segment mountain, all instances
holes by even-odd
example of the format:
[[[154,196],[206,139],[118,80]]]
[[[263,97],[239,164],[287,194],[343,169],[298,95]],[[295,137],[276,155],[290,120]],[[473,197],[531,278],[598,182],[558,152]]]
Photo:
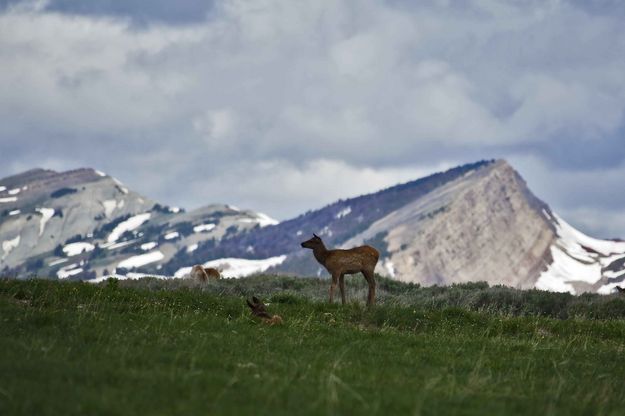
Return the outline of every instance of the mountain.
[[[119,181],[89,168],[61,173],[37,170],[0,180],[0,266],[5,272],[23,276],[34,273],[62,278],[98,278],[113,273],[134,277],[141,273],[182,276],[196,263],[220,268],[226,276],[240,276],[260,271],[305,276],[326,275],[309,251],[298,245],[314,233],[321,236],[329,247],[344,248],[362,244],[372,244],[382,253],[377,272],[398,280],[426,285],[442,285],[479,280],[494,284],[577,293],[586,291],[608,293],[625,280],[625,242],[593,239],[574,229],[530,192],[522,177],[504,160],[490,160],[461,166],[373,193],[337,202],[280,223],[254,211],[242,211],[227,205],[212,205],[190,212],[162,206],[125,188]]]
[[[6,275],[26,276],[33,274],[63,278],[69,277],[87,279],[118,271],[143,267],[158,270],[162,264],[183,252],[190,252],[201,242],[208,240],[219,240],[247,230],[276,222],[265,215],[224,205],[211,205],[189,212],[180,209],[163,206],[126,188],[121,182],[101,172],[91,169],[81,169],[64,172],[36,169],[0,180],[0,269]]]
[[[379,249],[381,256],[377,272],[398,280],[429,285],[480,281],[523,288],[531,288],[578,293],[585,291],[608,293],[625,278],[625,243],[592,239],[575,230],[560,218],[543,202],[533,195],[520,175],[506,161],[498,160],[469,164],[367,195],[340,201],[276,225],[240,234],[217,245],[207,243],[201,244],[187,263],[208,261],[211,266],[229,267],[224,259],[241,258],[274,261],[271,272],[309,276],[326,274],[309,251],[300,248],[299,243],[316,233],[322,237],[328,247],[346,248],[368,243]],[[164,268],[173,274],[180,265],[175,258]]]

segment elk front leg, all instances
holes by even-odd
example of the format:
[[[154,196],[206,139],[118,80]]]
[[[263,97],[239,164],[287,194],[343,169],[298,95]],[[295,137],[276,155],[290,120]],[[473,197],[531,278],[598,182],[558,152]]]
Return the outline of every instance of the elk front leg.
[[[339,277],[339,288],[340,288],[342,304],[344,305],[346,302],[345,284],[344,280],[345,274],[341,274]]]
[[[367,305],[370,306],[375,304],[375,292],[376,284],[374,274],[372,270],[363,270],[362,272],[364,276],[368,283],[369,289],[368,294]]]
[[[339,276],[334,274],[332,276],[332,282],[329,291],[329,301],[331,304],[333,303],[334,291],[336,287],[338,279]]]

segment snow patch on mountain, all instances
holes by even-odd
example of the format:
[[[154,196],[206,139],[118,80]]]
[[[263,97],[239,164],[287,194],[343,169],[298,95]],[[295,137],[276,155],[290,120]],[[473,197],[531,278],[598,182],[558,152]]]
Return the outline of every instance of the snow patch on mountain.
[[[257,213],[257,221],[261,228],[272,225],[276,225],[279,224],[279,220],[274,219],[263,213]]]
[[[65,263],[69,260],[65,258],[61,258],[50,262],[49,265],[50,266],[55,266],[60,264]]]
[[[64,246],[62,250],[67,256],[71,257],[80,254],[84,252],[88,252],[92,251],[96,248],[93,244],[86,242],[74,242],[76,243],[71,243]]]
[[[203,264],[203,267],[212,267],[220,270],[222,277],[229,278],[245,277],[257,273],[263,272],[272,267],[282,264],[286,260],[286,255],[282,255],[264,259],[254,260],[239,258],[226,258],[209,261]],[[175,272],[174,277],[183,277],[187,275],[191,272],[192,267],[184,267]]]
[[[216,227],[216,225],[212,223],[206,223],[208,224],[203,224],[197,225],[193,227],[193,231],[196,233],[198,233],[206,231],[210,231]]]
[[[108,250],[114,250],[131,245],[137,242],[137,238],[132,240],[124,241],[116,243],[107,243],[102,245],[102,247],[107,249]]]
[[[117,241],[121,235],[127,231],[131,231],[137,228],[150,219],[152,213],[143,213],[134,216],[122,222],[115,227],[108,237],[107,241],[110,243]]]
[[[129,269],[139,267],[162,260],[164,258],[164,254],[158,250],[151,252],[131,257],[120,262],[117,267],[122,268]]]
[[[17,209],[18,210],[14,210],[9,212],[9,216],[12,216],[17,215],[21,213],[21,210]]]
[[[57,277],[60,279],[65,279],[72,276],[79,274],[83,272],[83,269],[81,268],[79,263],[75,263],[70,265],[69,265],[62,268],[57,271]]]
[[[2,246],[3,251],[4,253],[3,258],[7,256],[13,249],[17,248],[20,242],[21,236],[19,235],[14,238],[10,240],[3,241]]]
[[[55,210],[51,208],[37,208],[36,211],[40,213],[42,216],[40,222],[39,236],[40,236],[44,233],[46,223],[54,216]]]
[[[156,242],[146,242],[148,243],[141,244],[140,248],[144,251],[147,251],[151,250],[157,246],[159,244]]]
[[[166,240],[170,240],[178,238],[180,236],[179,233],[180,232],[175,231],[173,232],[171,232],[164,235],[164,239]]]
[[[16,197],[3,197],[5,198],[0,198],[0,203],[4,203],[15,202],[19,199]]]
[[[336,219],[340,219],[350,214],[351,212],[352,211],[350,206],[347,207],[337,213],[335,217]]]
[[[557,215],[553,213],[552,221],[556,228],[557,239],[551,247],[551,255],[553,260],[546,270],[541,273],[535,285],[537,289],[576,294],[573,283],[580,282],[592,285],[597,283],[604,277],[609,277],[602,269],[615,260],[624,257],[625,249],[625,242],[619,242],[595,239],[582,233],[574,228]]]

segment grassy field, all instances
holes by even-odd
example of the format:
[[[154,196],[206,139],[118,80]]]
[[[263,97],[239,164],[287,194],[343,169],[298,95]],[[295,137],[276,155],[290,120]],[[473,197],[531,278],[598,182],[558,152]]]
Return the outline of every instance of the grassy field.
[[[625,319],[625,299],[614,296],[575,296],[489,287],[481,283],[444,288],[423,288],[384,280],[380,281],[380,304],[369,310],[363,306],[364,286],[358,278],[347,281],[350,298],[359,300],[344,307],[325,303],[327,282],[311,279],[258,277],[204,285],[175,281],[108,282],[98,286],[85,283],[0,280],[0,414],[56,415],[89,414],[198,414],[355,414],[466,415],[507,414],[620,415],[625,413]],[[284,317],[285,325],[269,327],[251,318],[243,299],[254,292],[270,302],[269,310]]]

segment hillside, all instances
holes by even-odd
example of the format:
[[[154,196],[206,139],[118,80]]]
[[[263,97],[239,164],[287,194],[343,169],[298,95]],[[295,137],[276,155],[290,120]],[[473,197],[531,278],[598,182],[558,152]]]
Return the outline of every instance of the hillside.
[[[318,265],[309,251],[300,248],[299,243],[317,232],[328,246],[344,248],[370,243],[382,253],[376,272],[398,280],[428,285],[483,281],[520,288],[536,288],[574,293],[589,292],[609,293],[625,279],[625,243],[593,239],[575,230],[533,194],[521,176],[505,161],[499,160],[465,165],[371,194],[338,202],[273,226],[242,233],[218,244],[204,243],[185,261],[189,264],[210,260],[205,264],[228,268],[228,261],[214,260],[243,258],[273,261],[270,272],[308,276],[326,275],[326,271]],[[182,276],[186,270],[177,257],[163,267],[166,272]]]
[[[0,180],[0,269],[6,275],[25,277],[32,273],[56,278],[89,279],[117,271],[118,273],[148,266],[153,272],[181,252],[191,252],[201,241],[227,238],[250,228],[263,226],[276,222],[265,215],[220,204],[214,204],[188,212],[176,207],[163,206],[129,189],[116,179],[94,169],[82,169],[66,172],[58,172],[38,169]]]
[[[622,319],[589,319],[594,311],[603,311],[611,317],[624,316],[624,299],[613,295],[577,297],[563,294],[507,289],[502,294],[476,284],[442,288],[422,288],[389,281],[388,294],[409,293],[424,300],[399,306],[388,302],[368,311],[356,302],[343,307],[314,302],[300,295],[298,284],[323,294],[327,283],[318,280],[257,278],[219,282],[227,294],[215,294],[210,285],[170,291],[161,288],[176,281],[145,280],[94,285],[65,282],[0,280],[0,309],[3,319],[0,343],[0,413],[13,415],[152,414],[231,414],[280,415],[353,414],[368,415],[405,414],[512,415],[561,414],[571,415],[620,414],[625,397],[622,380],[625,364],[617,358],[624,347],[625,323]],[[271,293],[269,311],[285,317],[283,326],[268,327],[250,317],[243,296],[253,286]],[[513,298],[525,298],[524,303],[536,307],[535,313],[519,315],[506,310],[506,303]],[[490,306],[477,309],[454,305],[454,299],[485,299]],[[565,305],[579,312],[574,320],[551,314]],[[425,303],[425,299],[447,299],[441,303]],[[154,290],[140,289],[154,284]],[[286,287],[274,292],[271,287]]]

